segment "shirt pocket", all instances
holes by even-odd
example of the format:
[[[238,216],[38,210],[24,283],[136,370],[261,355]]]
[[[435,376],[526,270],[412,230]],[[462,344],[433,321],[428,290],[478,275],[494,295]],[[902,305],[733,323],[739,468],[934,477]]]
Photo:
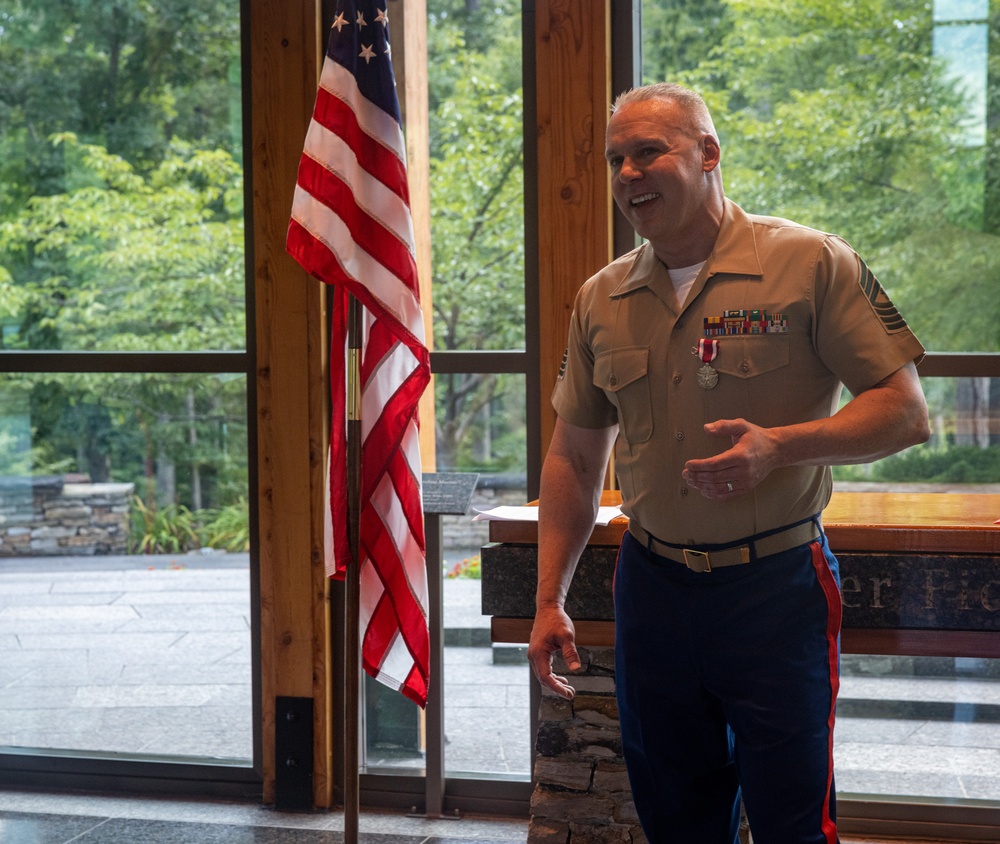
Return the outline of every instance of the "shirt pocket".
[[[617,348],[600,354],[595,358],[593,379],[596,387],[602,389],[617,409],[621,433],[630,444],[646,442],[651,436],[653,428],[651,395],[648,374],[648,347],[635,347]]]
[[[720,338],[719,355],[711,365],[721,373],[743,379],[748,379],[769,374],[783,374],[790,361],[790,337],[786,334],[736,336]]]

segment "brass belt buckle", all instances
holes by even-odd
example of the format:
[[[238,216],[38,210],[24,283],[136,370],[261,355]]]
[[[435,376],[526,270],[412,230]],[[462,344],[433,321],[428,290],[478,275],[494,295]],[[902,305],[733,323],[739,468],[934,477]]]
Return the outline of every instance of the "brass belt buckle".
[[[711,572],[711,566],[708,552],[699,551],[686,548],[682,549],[685,563],[688,568],[697,572]]]

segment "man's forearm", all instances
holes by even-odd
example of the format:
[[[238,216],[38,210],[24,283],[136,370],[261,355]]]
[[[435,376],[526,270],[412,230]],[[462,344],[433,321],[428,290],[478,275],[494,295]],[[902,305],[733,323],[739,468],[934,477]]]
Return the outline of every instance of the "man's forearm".
[[[538,583],[535,607],[552,606],[562,607],[580,556],[592,531],[600,498],[600,489],[593,491],[583,489],[580,485],[564,482],[561,471],[553,467],[543,473],[540,500],[539,524]]]
[[[541,478],[539,524],[539,567],[536,606],[562,606],[580,556],[592,532],[600,499],[607,460],[614,431],[578,429],[559,423],[544,464]]]
[[[779,454],[784,465],[841,465],[865,463],[880,459],[925,441],[929,435],[927,410],[915,368],[910,365],[895,373],[880,384],[854,398],[829,419],[776,430]]]

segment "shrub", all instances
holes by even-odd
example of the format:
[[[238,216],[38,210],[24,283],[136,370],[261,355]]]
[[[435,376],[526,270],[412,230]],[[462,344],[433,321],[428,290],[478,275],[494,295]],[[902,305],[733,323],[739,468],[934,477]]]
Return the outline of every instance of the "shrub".
[[[250,550],[249,506],[245,497],[241,495],[237,502],[215,511],[201,511],[205,520],[202,530],[203,544],[208,547],[222,549],[232,552],[244,552]]]
[[[479,554],[471,557],[463,559],[457,563],[446,573],[446,577],[450,579],[458,578],[477,579],[481,579],[481,562]]]
[[[162,508],[148,507],[138,496],[134,496],[131,517],[130,552],[142,554],[165,554],[182,553],[200,547],[196,516],[183,505],[172,504]]]

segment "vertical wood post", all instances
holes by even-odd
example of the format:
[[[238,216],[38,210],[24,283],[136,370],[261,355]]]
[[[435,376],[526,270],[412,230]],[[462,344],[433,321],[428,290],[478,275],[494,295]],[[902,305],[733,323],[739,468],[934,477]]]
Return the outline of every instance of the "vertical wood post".
[[[540,370],[542,455],[547,449],[555,425],[555,413],[548,400],[562,359],[575,294],[584,281],[612,259],[612,205],[609,174],[604,158],[604,144],[611,97],[610,0],[536,0],[536,66],[539,277]]]
[[[392,51],[392,59],[406,144],[408,182],[416,248],[416,260],[427,348],[433,349],[431,219],[429,149],[429,113],[426,0],[389,0],[389,29]],[[420,402],[419,411],[421,423],[419,439],[423,472],[434,472],[436,467],[434,385],[433,377]]]
[[[324,571],[325,468],[328,436],[327,337],[322,285],[307,275],[285,251],[285,240],[299,159],[316,95],[322,57],[320,0],[249,0],[251,71],[251,142],[253,275],[257,349],[257,410],[259,467],[261,688],[263,725],[262,760],[265,802],[273,802],[276,761],[274,757],[275,697],[311,698],[314,702],[313,787],[315,806],[328,808],[332,802],[331,677],[329,583]]]

